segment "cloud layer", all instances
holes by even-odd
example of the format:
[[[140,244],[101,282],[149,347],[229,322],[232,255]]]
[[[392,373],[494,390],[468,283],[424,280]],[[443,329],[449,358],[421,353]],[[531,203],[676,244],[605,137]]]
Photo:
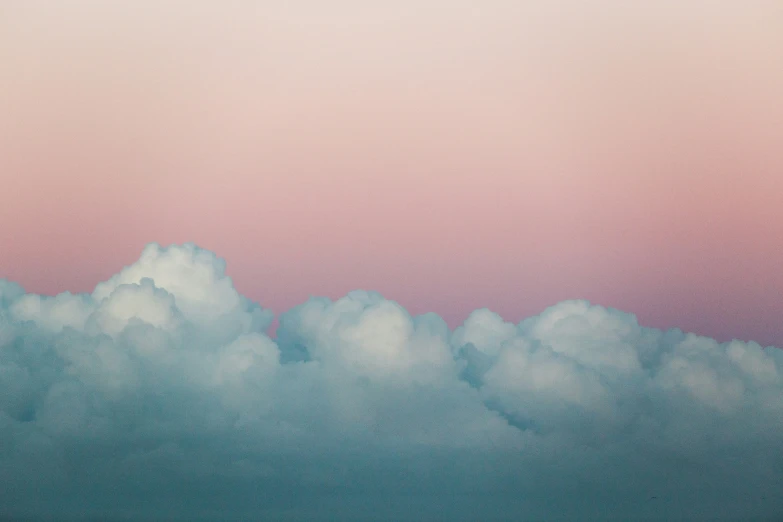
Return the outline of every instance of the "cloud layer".
[[[453,333],[435,313],[415,316],[375,292],[355,291],[336,301],[316,297],[282,314],[275,340],[265,334],[274,315],[236,292],[220,258],[191,244],[165,248],[150,243],[137,262],[96,287],[92,294],[31,295],[12,282],[0,280],[0,484],[4,484],[0,515],[237,519],[250,516],[292,520],[461,520],[765,519],[783,512],[783,350],[739,341],[724,344],[677,330],[661,331],[640,326],[633,315],[579,301],[565,301],[515,325],[486,309],[476,310]]]

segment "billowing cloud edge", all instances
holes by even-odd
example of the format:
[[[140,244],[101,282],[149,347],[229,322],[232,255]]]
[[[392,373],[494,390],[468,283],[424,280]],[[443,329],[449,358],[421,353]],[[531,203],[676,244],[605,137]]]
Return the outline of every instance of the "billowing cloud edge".
[[[496,499],[497,514],[512,505],[526,513],[584,512],[585,506],[612,505],[626,513],[671,516],[673,507],[705,514],[710,506],[769,514],[783,507],[771,491],[783,491],[783,350],[735,340],[726,344],[675,329],[665,331],[642,327],[634,315],[577,300],[562,302],[514,325],[487,309],[476,310],[453,332],[437,314],[411,316],[402,306],[373,292],[355,291],[340,299],[314,298],[283,313],[275,340],[266,335],[274,314],[236,292],[223,259],[192,244],[166,247],[150,243],[135,262],[87,294],[35,295],[0,279],[0,483],[7,484],[7,512],[33,511],[70,502],[75,513],[106,501],[108,513],[120,505],[178,506],[198,511],[229,501],[224,510],[261,509],[294,512],[296,495],[385,497],[416,494],[448,499],[457,493]],[[650,497],[664,500],[650,508]]]

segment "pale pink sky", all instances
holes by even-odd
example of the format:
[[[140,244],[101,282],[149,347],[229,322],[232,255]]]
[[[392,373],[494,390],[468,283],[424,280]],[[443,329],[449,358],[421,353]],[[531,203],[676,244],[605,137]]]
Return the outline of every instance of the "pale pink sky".
[[[783,4],[777,0],[583,1],[464,0],[336,1],[154,1],[130,2],[9,0],[0,5],[0,274],[36,292],[85,291],[136,259],[145,244],[193,241],[227,259],[230,274],[242,292],[278,312],[315,295],[340,296],[355,288],[376,289],[416,313],[435,310],[455,326],[472,310],[486,305],[513,322],[566,298],[582,298],[636,313],[644,325],[678,327],[722,338],[740,337],[783,346]]]

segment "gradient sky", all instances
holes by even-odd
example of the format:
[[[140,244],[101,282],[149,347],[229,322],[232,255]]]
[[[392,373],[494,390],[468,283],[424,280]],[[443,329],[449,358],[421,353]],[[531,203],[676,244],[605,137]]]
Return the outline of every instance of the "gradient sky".
[[[279,312],[314,295],[337,297],[357,288],[377,290],[414,312],[437,311],[454,327],[474,309],[485,305],[513,322],[566,298],[582,298],[635,313],[644,325],[678,327],[723,339],[740,338],[783,346],[783,35],[783,4],[773,0],[620,2],[488,0],[225,2],[112,2],[8,0],[0,5],[0,272],[33,292],[87,291],[136,259],[146,243],[194,242],[223,256],[238,290]]]

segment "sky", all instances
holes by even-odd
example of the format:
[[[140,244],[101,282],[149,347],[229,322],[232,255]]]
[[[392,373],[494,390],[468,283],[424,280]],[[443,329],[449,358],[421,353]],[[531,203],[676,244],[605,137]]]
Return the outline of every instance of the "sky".
[[[229,259],[229,271],[241,292],[280,312],[316,294],[337,298],[356,288],[378,290],[418,313],[437,311],[453,327],[482,305],[518,321],[564,299],[584,299],[636,313],[645,324],[662,328],[677,327],[726,340],[734,338],[783,345],[780,315],[783,301],[783,175],[783,98],[783,9],[777,1],[660,1],[656,2],[507,0],[475,1],[203,1],[123,2],[10,0],[0,5],[0,174],[5,195],[0,210],[0,274],[35,292],[87,291],[136,258],[145,244],[194,242]]]
[[[165,513],[234,518],[257,513],[296,521],[331,515],[414,520],[500,518],[509,513],[544,519],[692,519],[743,512],[766,516],[783,512],[779,499],[755,497],[783,482],[783,465],[771,449],[781,446],[783,251],[783,9],[778,0],[547,1],[543,0],[253,1],[174,0],[130,2],[8,0],[0,3],[0,430],[0,476],[13,490],[0,515],[68,513],[137,518]]]

